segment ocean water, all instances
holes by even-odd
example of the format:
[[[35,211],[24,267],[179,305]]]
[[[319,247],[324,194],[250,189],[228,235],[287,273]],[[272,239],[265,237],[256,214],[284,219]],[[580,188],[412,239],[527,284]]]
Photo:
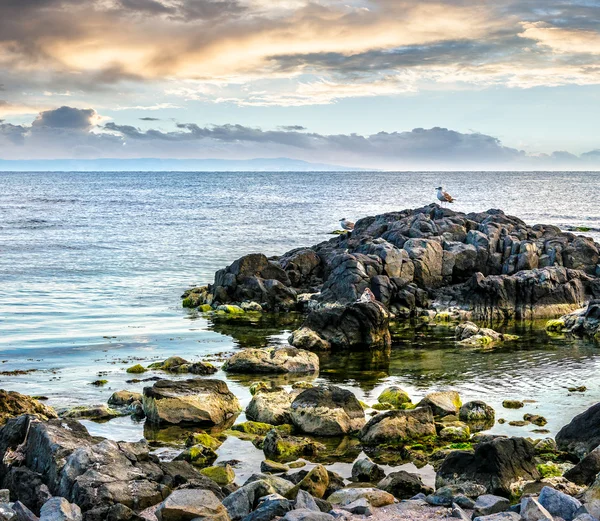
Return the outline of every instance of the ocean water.
[[[103,403],[116,388],[141,389],[143,384],[128,384],[124,368],[138,360],[143,363],[176,354],[195,360],[244,346],[282,344],[295,325],[293,317],[281,323],[260,322],[220,323],[181,308],[180,294],[189,286],[210,283],[215,271],[250,251],[276,254],[329,239],[341,216],[353,220],[369,215],[434,203],[436,187],[441,184],[458,200],[452,208],[465,212],[500,208],[529,222],[554,224],[567,229],[585,226],[596,240],[600,240],[600,209],[595,196],[600,186],[599,174],[574,172],[364,173],[111,173],[0,173],[0,387],[48,397],[49,403],[60,408],[83,403]],[[456,388],[467,399],[484,399],[498,409],[507,420],[520,419],[524,411],[501,411],[501,401],[506,398],[535,399],[526,411],[546,414],[552,434],[574,415],[600,399],[600,385],[596,381],[600,351],[590,342],[548,337],[538,330],[525,329],[518,344],[492,352],[466,353],[454,347],[451,328],[442,326],[400,336],[388,362],[365,360],[362,354],[348,354],[323,357],[321,379],[351,388],[362,398],[373,403],[382,387],[397,382],[418,398],[433,389]],[[144,426],[123,418],[100,425],[86,422],[92,431],[117,438],[138,439]],[[250,399],[247,380],[227,379],[244,404]],[[495,426],[497,433],[530,434],[530,430],[504,425]],[[89,384],[101,374],[110,382],[100,389]],[[570,385],[587,385],[587,393],[567,393]],[[31,372],[17,376],[6,374],[17,369]]]

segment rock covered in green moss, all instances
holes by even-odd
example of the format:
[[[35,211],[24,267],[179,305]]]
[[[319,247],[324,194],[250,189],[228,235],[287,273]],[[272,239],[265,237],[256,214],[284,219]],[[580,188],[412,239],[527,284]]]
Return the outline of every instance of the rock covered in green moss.
[[[223,368],[226,372],[242,374],[266,374],[271,373],[275,374],[294,373],[314,373],[319,371],[319,360],[317,355],[308,351],[291,347],[278,347],[280,348],[260,349],[252,349],[248,348],[236,353],[224,364]]]
[[[289,471],[291,467],[288,465],[268,459],[261,462],[260,468],[261,472],[271,473],[274,474],[281,473],[285,473]]]
[[[523,408],[525,404],[521,401],[517,400],[504,400],[502,403],[503,407],[509,409],[516,409]]]
[[[221,313],[233,315],[240,315],[245,313],[244,309],[237,305],[227,304],[228,305],[222,304],[224,305],[219,305],[216,309],[217,313]]]
[[[395,445],[404,445],[412,441],[417,441],[436,437],[436,431],[433,414],[429,407],[421,407],[411,410],[394,410],[385,412],[377,415],[370,419],[362,429],[359,435],[361,441],[367,445],[378,445],[382,444]]]
[[[142,401],[142,394],[133,391],[121,390],[113,393],[108,400],[109,405],[117,406],[121,407],[129,405],[137,401]]]
[[[195,432],[190,434],[186,440],[186,447],[191,447],[197,445],[201,445],[215,451],[222,445],[222,441],[221,441],[216,438],[205,432]]]
[[[176,457],[175,460],[181,460],[186,461],[197,467],[206,467],[211,465],[218,457],[217,453],[212,449],[201,444],[197,444],[187,448]]]
[[[564,319],[560,318],[558,319],[552,319],[547,321],[545,327],[546,331],[554,333],[560,333],[564,331],[566,327]]]
[[[393,410],[395,407],[390,403],[382,402],[384,403],[377,402],[371,406],[371,408],[378,411],[382,411]]]
[[[442,391],[440,392],[435,392],[427,394],[418,404],[418,407],[430,407],[435,417],[441,417],[449,415],[457,415],[462,405],[462,403],[458,392],[454,391]]]
[[[144,388],[143,399],[144,411],[150,423],[159,424],[183,424],[218,425],[235,416],[242,410],[238,400],[229,389],[224,381],[213,379],[174,380],[159,380],[151,387]]]
[[[460,344],[479,347],[489,347],[496,343],[515,340],[519,338],[514,335],[503,334],[495,331],[489,328],[482,328],[471,322],[465,322],[458,325],[455,330],[455,336]]]
[[[258,381],[260,382],[256,382],[252,383],[249,389],[251,395],[254,396],[258,391],[263,390],[267,390],[271,387],[267,383],[263,381]]]
[[[161,370],[169,372],[182,374],[187,373],[202,375],[209,375],[217,372],[217,368],[210,363],[201,361],[199,362],[191,363],[179,356],[172,356],[162,362],[156,362],[150,365],[149,369]]]
[[[107,421],[113,418],[123,416],[123,413],[105,406],[107,405],[99,404],[101,405],[81,406],[74,407],[60,415],[64,418],[83,418],[95,421]]]
[[[132,374],[140,374],[146,372],[147,370],[145,367],[140,364],[137,364],[128,368],[127,368],[126,372]]]
[[[411,399],[407,392],[403,390],[397,386],[391,386],[384,389],[377,399],[379,403],[385,403],[390,404],[394,407],[398,408],[402,405],[407,403],[411,403]]]
[[[544,417],[540,415],[529,414],[525,414],[523,418],[524,421],[527,421],[535,425],[540,426],[544,426],[548,423],[545,417]]]
[[[329,484],[329,475],[326,468],[322,464],[317,464],[314,468],[310,470],[306,476],[296,485],[285,494],[286,498],[295,499],[299,490],[303,490],[307,492],[312,496],[316,498],[321,498],[324,496]]]
[[[443,426],[438,435],[443,440],[453,442],[460,442],[469,441],[471,434],[469,426],[465,423],[461,422],[451,422],[442,424]]]
[[[258,435],[263,436],[267,434],[267,433],[275,427],[271,424],[266,423],[251,421],[247,421],[240,424],[237,424],[231,427],[232,430],[241,432],[247,434]]]
[[[289,435],[283,433],[273,428],[266,436],[263,443],[263,450],[266,457],[271,459],[294,460],[303,456],[316,456],[321,451],[325,449],[323,445],[308,438]]]
[[[482,401],[476,400],[465,403],[462,405],[459,411],[459,416],[460,420],[467,422],[493,421],[495,417],[495,412],[493,408]]]
[[[26,414],[39,418],[45,421],[51,419],[58,417],[54,409],[43,404],[33,397],[21,394],[15,391],[6,391],[0,388],[0,425],[3,425],[10,418]]]
[[[216,465],[218,466],[204,467],[200,472],[205,476],[211,479],[216,482],[220,486],[225,486],[231,484],[235,479],[235,473],[233,469],[230,465]]]

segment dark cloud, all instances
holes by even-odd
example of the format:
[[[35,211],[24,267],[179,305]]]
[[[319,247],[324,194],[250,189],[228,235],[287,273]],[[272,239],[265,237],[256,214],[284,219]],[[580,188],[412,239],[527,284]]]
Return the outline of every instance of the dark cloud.
[[[307,130],[306,127],[299,125],[288,125],[284,126],[280,126],[279,129],[286,131],[300,131]]]
[[[151,122],[160,121],[160,118],[150,117],[143,117],[138,119],[142,120],[140,121],[144,121]]]
[[[41,112],[37,118],[32,124],[32,128],[43,127],[77,130],[87,130],[91,128],[93,123],[92,119],[97,115],[94,109],[80,109],[64,106],[57,109]]]
[[[167,6],[156,0],[120,0],[120,4],[123,8],[139,12],[154,14],[172,14],[176,11],[173,7]]]

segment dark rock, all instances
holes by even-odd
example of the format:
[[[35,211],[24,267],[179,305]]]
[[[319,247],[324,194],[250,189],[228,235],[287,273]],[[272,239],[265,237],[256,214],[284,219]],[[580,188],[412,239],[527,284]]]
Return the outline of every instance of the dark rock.
[[[408,499],[420,493],[425,494],[429,494],[432,492],[431,488],[424,485],[421,479],[417,474],[409,473],[405,471],[396,471],[398,472],[393,472],[379,482],[377,487],[393,495],[399,499]]]
[[[77,505],[70,503],[65,499],[60,497],[53,497],[46,502],[42,507],[40,513],[40,521],[82,521],[83,517],[82,516],[81,509]]]
[[[541,490],[538,500],[541,505],[553,516],[562,518],[566,521],[572,521],[574,518],[577,511],[581,506],[581,502],[571,496],[547,486]]]
[[[453,451],[446,457],[436,475],[436,485],[439,487],[450,484],[460,484],[466,482],[473,482],[483,485],[488,493],[507,497],[511,495],[510,485],[521,479],[528,480],[536,480],[541,477],[535,463],[535,451],[533,445],[524,438],[501,438],[477,445],[474,452],[462,451]]]
[[[12,509],[16,515],[14,519],[16,521],[39,521],[39,518],[21,502],[19,500],[13,504]]]
[[[570,423],[563,427],[557,434],[555,438],[559,449],[576,455],[581,458],[585,457],[586,455],[600,445],[600,402],[573,418]]]
[[[592,484],[600,472],[600,447],[597,447],[587,454],[580,462],[570,469],[565,472],[563,476],[570,481],[579,485],[584,485],[588,486]]]
[[[505,498],[489,494],[485,494],[478,497],[474,505],[474,517],[485,516],[501,512],[508,510],[510,506],[510,501]]]
[[[242,519],[249,515],[257,506],[260,498],[277,493],[270,484],[263,480],[258,480],[246,484],[234,492],[229,495],[223,500],[223,504],[227,510],[231,521],[237,521]]]
[[[385,477],[385,472],[380,466],[374,463],[368,458],[363,458],[356,461],[353,465],[351,472],[352,480],[357,482],[378,483]]]
[[[260,499],[256,509],[245,517],[242,521],[270,521],[275,518],[283,516],[293,508],[294,506],[293,502],[278,494],[270,494]]]

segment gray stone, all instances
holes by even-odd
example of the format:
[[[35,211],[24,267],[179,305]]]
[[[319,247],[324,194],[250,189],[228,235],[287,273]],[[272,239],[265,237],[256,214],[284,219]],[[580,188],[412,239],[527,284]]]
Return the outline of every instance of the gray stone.
[[[520,509],[520,514],[525,521],[552,521],[552,516],[534,497],[526,497],[521,500]]]
[[[521,521],[522,517],[518,513],[507,511],[509,512],[503,512],[489,515],[485,516],[481,516],[473,518],[473,521]]]
[[[316,512],[311,510],[305,509],[300,509],[296,510],[293,510],[285,514],[281,521],[333,521],[335,518],[331,515],[327,513],[320,512]]]
[[[506,498],[489,494],[485,494],[478,497],[474,505],[474,514],[476,517],[488,515],[506,511],[510,506],[510,501]]]
[[[297,494],[295,504],[295,509],[300,509],[316,511],[321,511],[315,500],[311,494],[304,490],[300,489]]]
[[[458,504],[454,503],[452,505],[451,517],[456,518],[462,521],[471,521],[472,518],[466,514],[466,513]]]
[[[265,480],[258,480],[246,484],[228,496],[223,500],[223,504],[227,510],[231,521],[237,521],[242,519],[249,515],[255,508],[260,498],[276,492],[272,486]]]
[[[256,509],[244,518],[243,521],[270,521],[276,517],[280,517],[283,516],[293,508],[293,502],[278,494],[271,494],[261,498]]]
[[[16,515],[13,521],[39,521],[39,518],[30,510],[24,504],[19,501],[14,503],[12,508]]]
[[[366,498],[360,498],[355,501],[346,505],[341,507],[343,509],[353,514],[358,515],[362,515],[371,516],[373,512],[370,504]]]
[[[538,501],[553,516],[560,517],[566,521],[572,521],[576,512],[581,505],[580,501],[562,492],[556,490],[547,486],[541,490]]]
[[[394,496],[382,490],[375,488],[344,488],[335,492],[328,497],[328,501],[335,506],[345,506],[361,498],[367,499],[372,506],[377,507],[393,504],[395,500]]]
[[[7,489],[0,489],[0,503],[9,503],[10,501],[10,491]]]
[[[226,509],[214,493],[208,490],[198,489],[179,489],[171,493],[159,506],[156,511],[156,516],[159,521],[199,521],[203,520],[210,521],[229,521],[228,513]]]
[[[53,497],[46,502],[42,507],[40,511],[40,521],[82,521],[82,513],[79,506],[68,502],[65,498],[59,497]]]
[[[359,482],[376,483],[382,480],[385,476],[384,470],[378,465],[372,462],[368,457],[356,460],[353,465],[351,473],[351,477],[353,481]]]
[[[0,504],[0,521],[16,521],[16,512],[7,504],[4,503]]]

